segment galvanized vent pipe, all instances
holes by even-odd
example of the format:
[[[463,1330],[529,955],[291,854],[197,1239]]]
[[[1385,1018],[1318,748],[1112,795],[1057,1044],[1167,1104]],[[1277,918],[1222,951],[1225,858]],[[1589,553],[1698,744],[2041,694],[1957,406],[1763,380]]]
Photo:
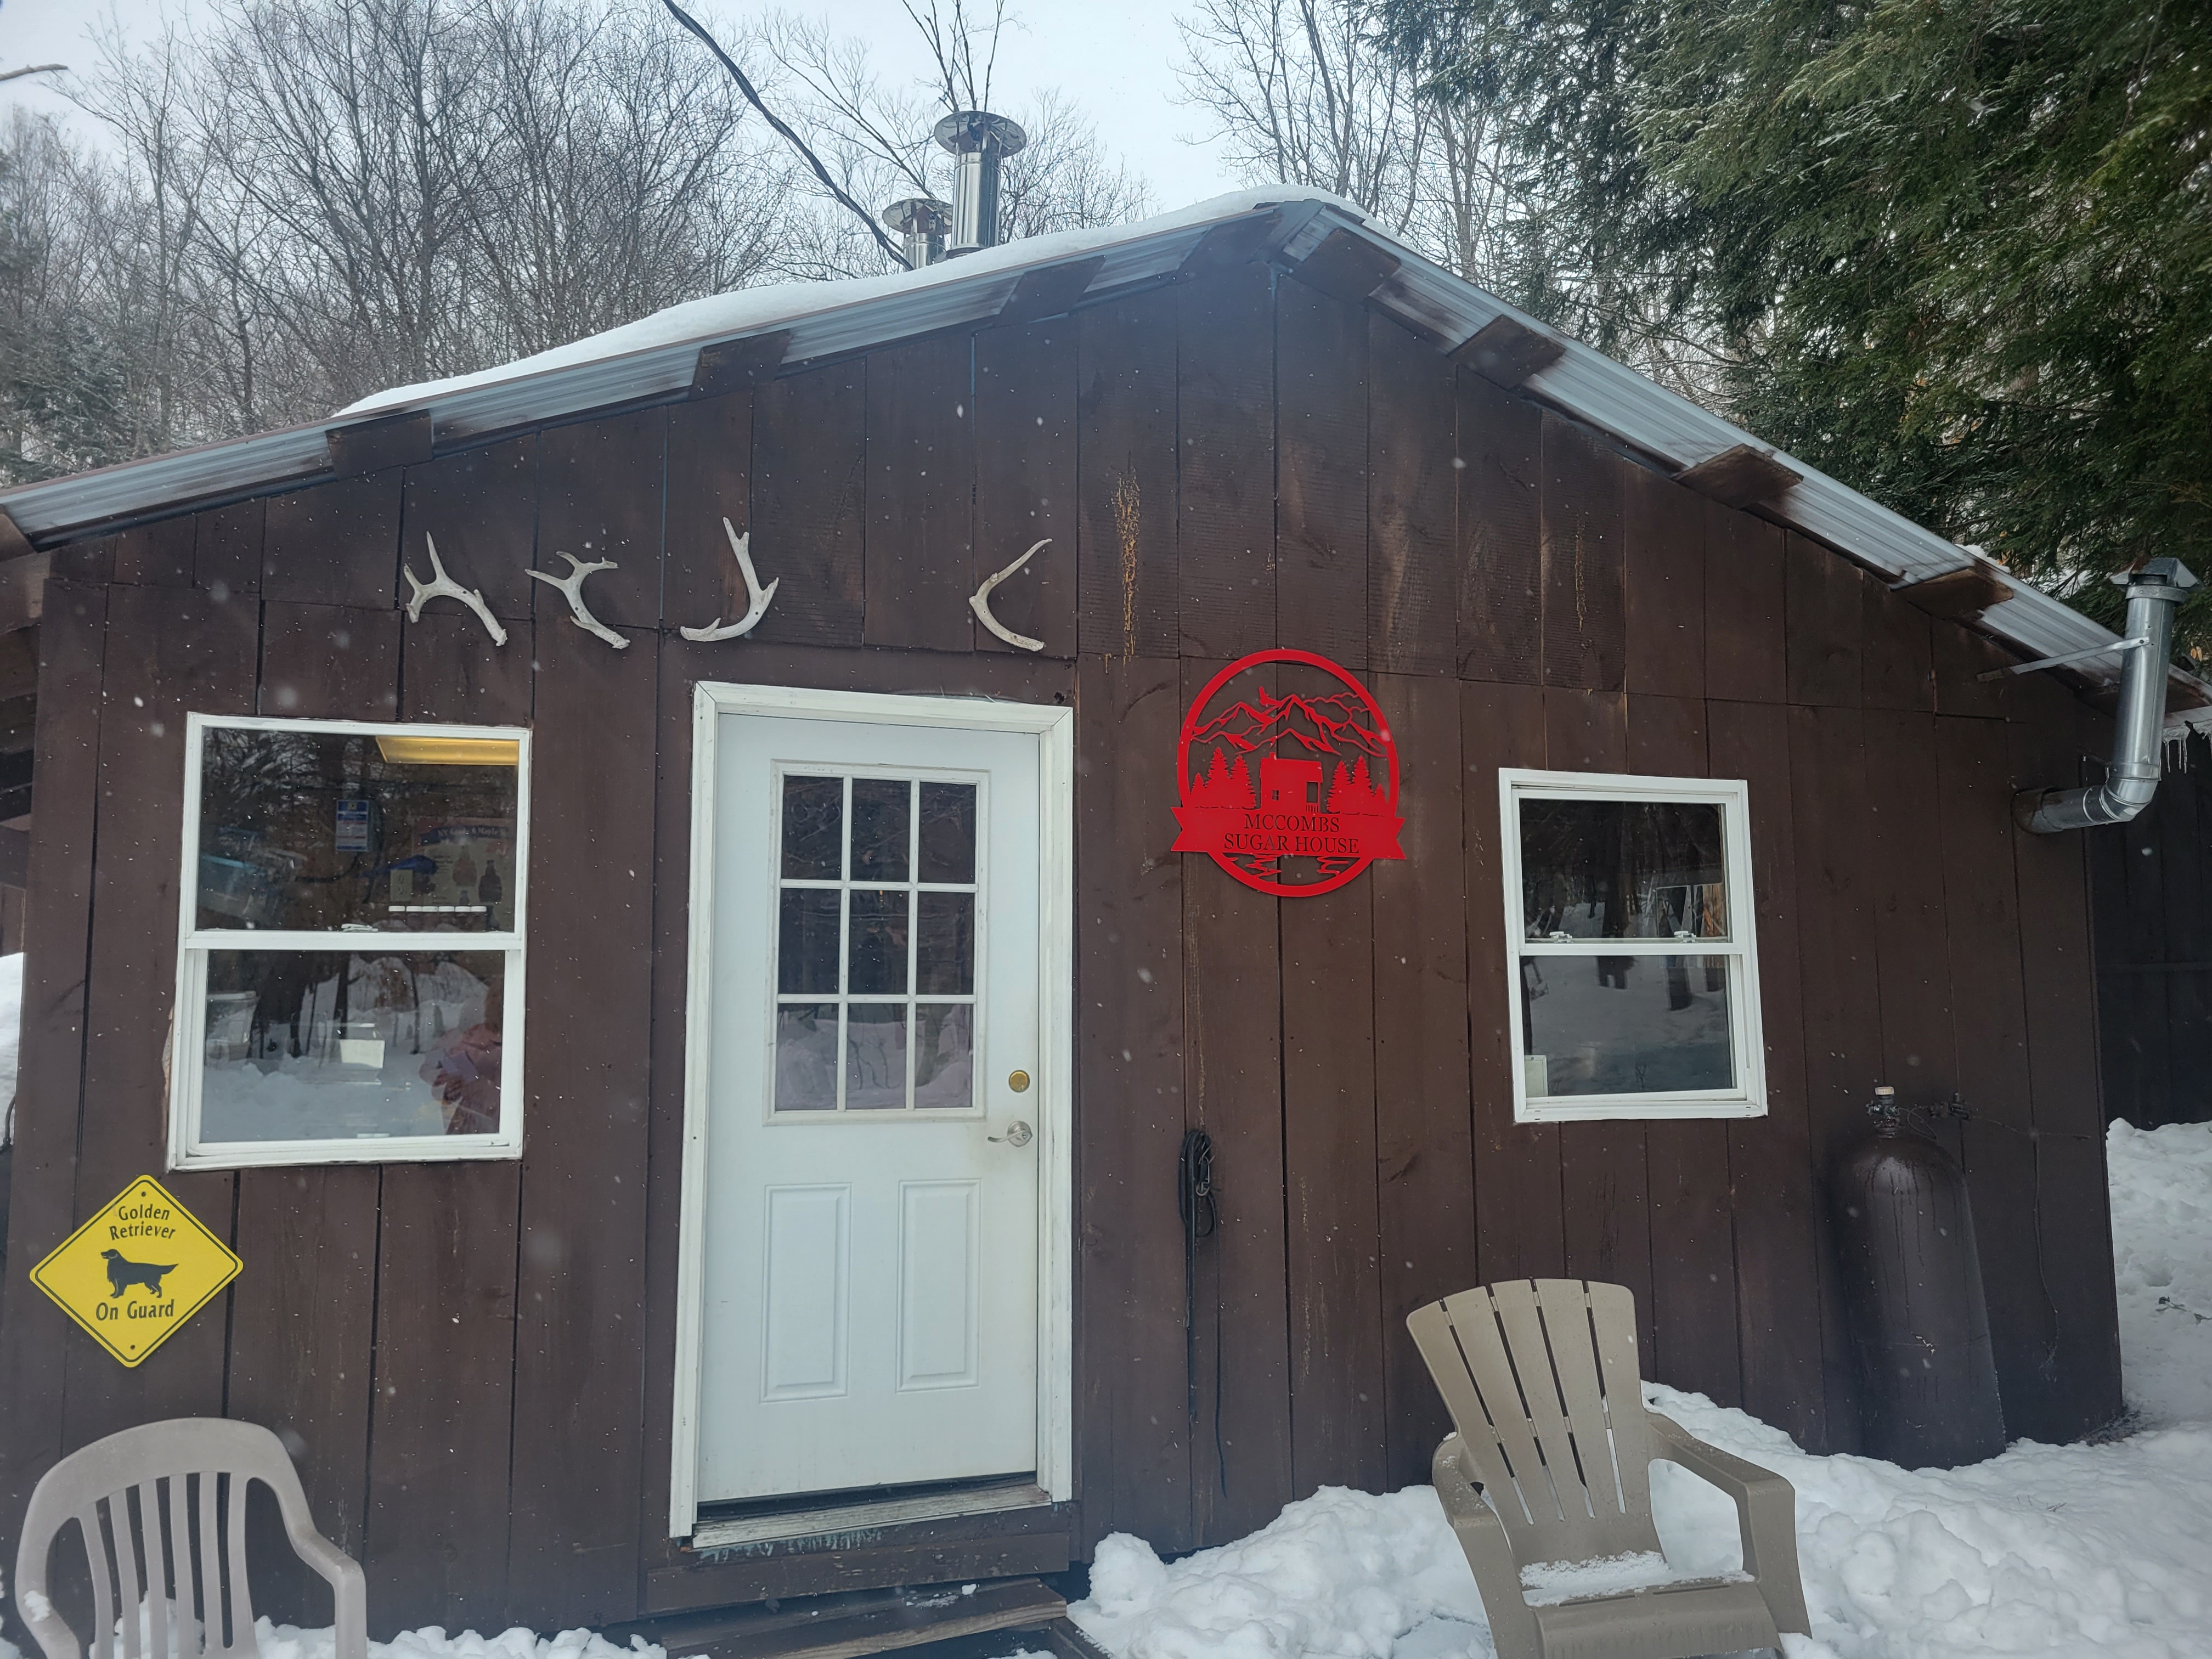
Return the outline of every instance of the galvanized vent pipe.
[[[2021,791],[2014,798],[2014,816],[2021,826],[2038,833],[2053,833],[2130,820],[2153,799],[2161,775],[2160,753],[2174,611],[2198,580],[2177,558],[2159,556],[2138,569],[2110,579],[2126,591],[2125,635],[2118,648],[2126,651],[2111,758],[2104,781],[2094,786]]]
[[[884,223],[900,233],[903,240],[903,252],[909,269],[920,270],[945,258],[946,236],[952,228],[952,210],[949,204],[925,197],[905,198],[885,208],[881,215]]]
[[[1027,143],[1026,133],[1012,120],[982,111],[960,111],[941,118],[933,129],[936,141],[956,156],[957,171],[954,194],[952,237],[945,255],[951,258],[999,242],[1000,163],[1004,158],[1019,152]]]

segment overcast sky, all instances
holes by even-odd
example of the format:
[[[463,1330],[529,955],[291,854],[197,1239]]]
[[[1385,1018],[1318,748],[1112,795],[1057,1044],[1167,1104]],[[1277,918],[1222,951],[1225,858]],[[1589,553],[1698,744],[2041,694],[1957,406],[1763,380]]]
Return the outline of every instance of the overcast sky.
[[[1156,204],[1168,210],[1236,188],[1213,143],[1188,142],[1207,134],[1205,113],[1177,104],[1172,65],[1181,53],[1174,19],[1189,0],[1018,0],[1010,9],[1016,20],[1002,39],[993,101],[1007,109],[1026,104],[1037,91],[1058,87],[1093,121],[1109,152],[1117,150],[1151,182]],[[85,28],[100,0],[0,0],[0,70],[51,60],[84,65],[92,60]],[[915,33],[897,0],[836,0],[834,5],[794,3],[788,9],[806,14],[834,13],[841,30],[873,43],[887,80],[900,56],[919,52]],[[189,0],[112,0],[112,10],[128,38],[147,39],[168,18],[189,15]],[[30,81],[0,84],[0,112],[12,105],[68,112],[67,100]],[[733,20],[769,9],[710,0],[700,12]]]

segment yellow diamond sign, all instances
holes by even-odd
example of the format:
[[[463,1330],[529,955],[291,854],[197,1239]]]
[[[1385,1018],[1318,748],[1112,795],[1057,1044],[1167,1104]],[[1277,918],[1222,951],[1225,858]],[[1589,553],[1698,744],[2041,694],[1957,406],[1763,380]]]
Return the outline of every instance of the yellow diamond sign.
[[[150,1176],[141,1176],[34,1267],[29,1277],[85,1330],[126,1367],[137,1365],[235,1277],[243,1265],[234,1253]]]

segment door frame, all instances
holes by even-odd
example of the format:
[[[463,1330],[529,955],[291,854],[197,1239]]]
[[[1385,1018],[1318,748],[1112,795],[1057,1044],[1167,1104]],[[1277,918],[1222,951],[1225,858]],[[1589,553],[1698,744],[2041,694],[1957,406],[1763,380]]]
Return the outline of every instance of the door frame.
[[[714,851],[720,719],[726,714],[1032,733],[1039,738],[1040,1047],[1034,1111],[1039,1152],[1036,1484],[1055,1504],[1073,1498],[1073,1121],[1074,710],[1071,708],[962,697],[878,694],[700,681],[694,685],[692,793],[683,1144],[669,1525],[672,1539],[687,1539],[696,1532],[704,1273],[704,1197],[709,1127],[715,890]],[[991,1508],[988,1492],[978,1492],[978,1508]]]

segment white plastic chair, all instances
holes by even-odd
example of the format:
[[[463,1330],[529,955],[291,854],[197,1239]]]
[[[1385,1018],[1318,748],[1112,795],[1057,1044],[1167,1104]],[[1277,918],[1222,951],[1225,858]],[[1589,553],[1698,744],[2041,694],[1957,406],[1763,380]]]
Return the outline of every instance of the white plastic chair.
[[[367,1659],[365,1583],[362,1568],[316,1530],[296,1472],[277,1437],[259,1425],[224,1419],[186,1419],[153,1423],[118,1432],[69,1455],[47,1472],[32,1494],[21,1536],[15,1579],[17,1611],[47,1659],[83,1659],[80,1641],[46,1594],[52,1543],[71,1521],[80,1528],[91,1571],[94,1620],[92,1659],[116,1659],[115,1633],[120,1608],[123,1659],[253,1659],[258,1653],[246,1568],[246,1499],[251,1481],[260,1480],[275,1496],[289,1539],[300,1558],[333,1587],[337,1659]]]

